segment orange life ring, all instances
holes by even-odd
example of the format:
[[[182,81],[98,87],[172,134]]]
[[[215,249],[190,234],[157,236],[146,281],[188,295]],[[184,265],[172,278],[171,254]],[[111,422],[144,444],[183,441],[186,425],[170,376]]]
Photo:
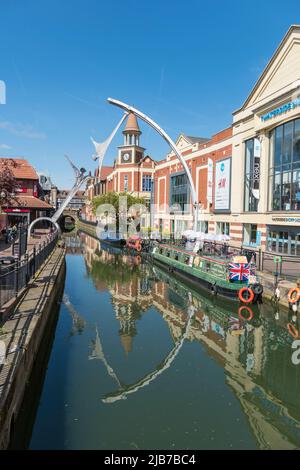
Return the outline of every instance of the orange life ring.
[[[299,301],[300,297],[300,289],[297,287],[293,287],[295,288],[291,288],[288,293],[288,301],[293,304]],[[294,296],[294,292],[295,293],[297,294],[295,298]]]
[[[254,313],[250,307],[245,306],[241,306],[238,311],[238,315],[242,320],[249,321],[253,319]],[[250,314],[248,318],[246,318],[242,315],[242,311],[245,309]]]
[[[135,249],[139,252],[141,252],[142,248],[141,246],[141,242],[139,241],[137,241],[135,245]]]
[[[240,301],[244,303],[251,303],[253,301],[254,297],[254,293],[251,288],[246,287],[244,287],[239,291],[238,296]],[[244,292],[248,292],[250,295],[251,296],[247,299],[243,298],[245,297],[243,296]]]
[[[292,323],[288,323],[287,326],[287,328],[289,332],[294,338],[298,338],[299,337],[299,333],[298,331]]]

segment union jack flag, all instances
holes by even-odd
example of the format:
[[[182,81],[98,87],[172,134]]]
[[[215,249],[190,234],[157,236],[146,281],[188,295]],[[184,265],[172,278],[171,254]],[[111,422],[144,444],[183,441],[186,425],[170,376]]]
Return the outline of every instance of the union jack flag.
[[[249,264],[245,264],[243,263],[239,264],[233,263],[229,263],[229,276],[230,280],[235,281],[248,281],[250,273],[250,268]]]

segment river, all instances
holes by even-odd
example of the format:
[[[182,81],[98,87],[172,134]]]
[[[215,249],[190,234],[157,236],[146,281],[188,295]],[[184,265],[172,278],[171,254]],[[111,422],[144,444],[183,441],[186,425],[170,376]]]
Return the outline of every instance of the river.
[[[58,320],[53,332],[54,338],[43,360],[43,373],[37,373],[30,382],[12,448],[37,449],[174,449],[300,449],[300,345],[287,330],[287,323],[293,320],[287,312],[279,312],[271,306],[261,305],[251,312],[240,312],[247,320],[242,320],[238,314],[238,306],[221,302],[204,293],[196,292],[156,267],[119,251],[103,248],[97,240],[83,233],[65,238],[69,249],[66,258],[67,270],[63,297],[56,313]]]

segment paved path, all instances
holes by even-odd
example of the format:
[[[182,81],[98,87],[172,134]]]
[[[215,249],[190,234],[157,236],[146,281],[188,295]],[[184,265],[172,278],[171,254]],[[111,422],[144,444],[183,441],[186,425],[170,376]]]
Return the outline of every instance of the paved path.
[[[27,251],[30,252],[33,248],[35,246],[41,244],[46,240],[48,235],[50,234],[50,230],[37,230],[34,234],[34,238],[30,238],[29,243],[28,241]],[[12,254],[12,245],[6,244],[4,240],[0,241],[0,257],[3,256],[11,256]]]
[[[33,353],[38,346],[42,334],[41,323],[45,321],[44,315],[51,298],[52,291],[62,264],[64,257],[64,249],[57,247],[41,269],[35,278],[29,283],[27,291],[14,308],[10,316],[0,328],[0,344],[2,348],[0,351],[0,447],[1,450],[1,431],[3,431],[5,416],[11,398],[10,393],[13,389],[14,399],[21,390],[29,375],[30,371],[30,363],[34,360]],[[3,358],[3,342],[5,345],[5,355]]]

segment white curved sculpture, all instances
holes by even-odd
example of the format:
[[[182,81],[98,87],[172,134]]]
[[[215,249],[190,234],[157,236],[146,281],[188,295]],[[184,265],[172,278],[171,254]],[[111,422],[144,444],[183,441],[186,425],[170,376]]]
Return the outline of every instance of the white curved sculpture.
[[[82,184],[87,181],[90,177],[90,175],[86,175],[86,170],[83,168],[78,169],[73,163],[67,155],[65,155],[75,173],[75,182],[73,186],[65,200],[60,207],[54,214],[51,218],[47,217],[41,217],[35,220],[29,225],[28,230],[28,238],[30,237],[32,228],[38,221],[47,220],[54,224],[58,230],[58,233],[60,233],[60,229],[57,221],[61,215]]]
[[[96,151],[96,155],[93,158],[94,161],[99,160],[99,177],[100,175],[102,166],[105,154],[113,138],[125,119],[128,115],[126,111],[119,122],[113,131],[110,135],[104,142],[100,143],[96,142],[91,136],[91,140],[94,146]]]
[[[106,99],[109,103],[119,107],[126,111],[134,113],[138,117],[147,123],[159,133],[170,146],[180,161],[183,167],[188,178],[191,190],[191,195],[193,203],[194,211],[194,220],[193,227],[195,231],[197,230],[198,214],[198,202],[195,188],[191,173],[186,162],[180,152],[177,146],[165,131],[154,121],[146,115],[135,108],[123,102],[110,98]]]
[[[30,236],[32,229],[36,224],[37,223],[41,221],[46,220],[53,224],[56,228],[58,232],[59,235],[61,231],[59,226],[58,223],[51,218],[49,217],[40,217],[36,219],[29,225],[28,230],[28,237]]]

